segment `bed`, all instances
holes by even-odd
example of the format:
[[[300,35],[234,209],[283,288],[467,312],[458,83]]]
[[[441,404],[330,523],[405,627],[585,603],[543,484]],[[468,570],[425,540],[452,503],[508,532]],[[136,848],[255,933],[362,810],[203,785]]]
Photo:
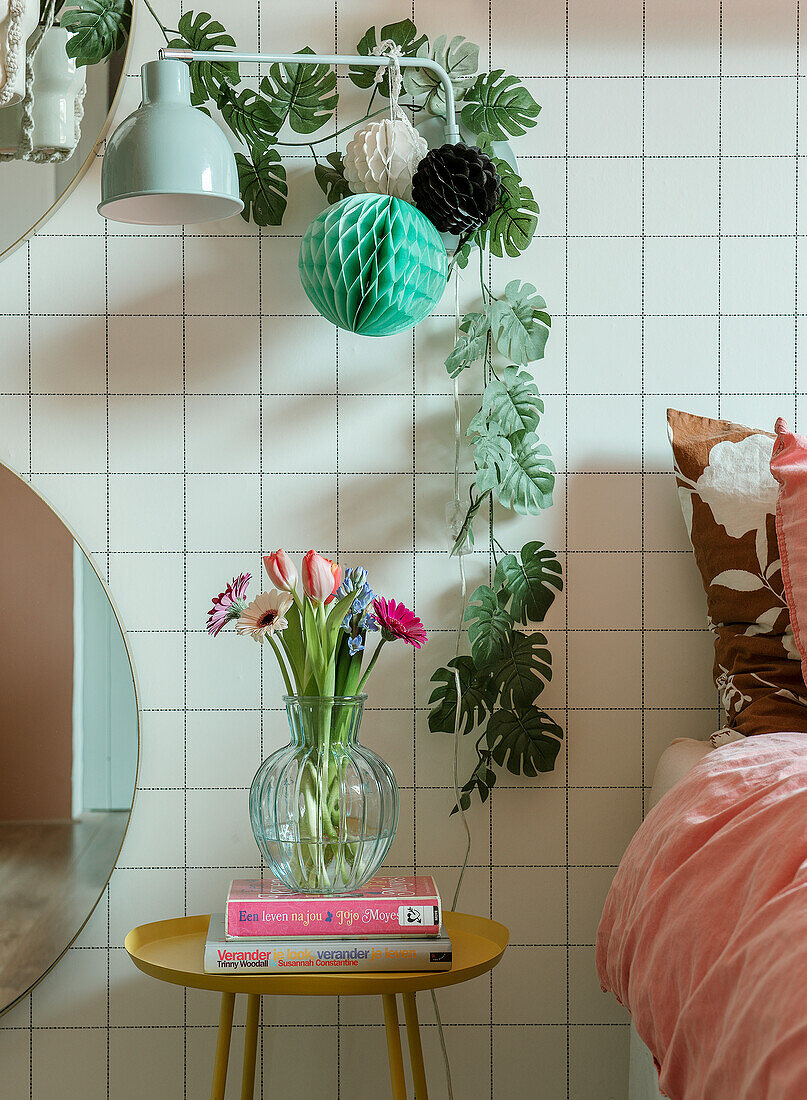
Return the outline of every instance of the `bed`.
[[[699,759],[656,803],[629,845],[608,895],[598,933],[597,968],[603,988],[612,992],[632,1014],[630,1100],[655,1100],[659,1095],[675,1100],[800,1100],[807,1095],[807,736],[802,733],[779,733],[735,741],[711,751],[704,745]]]
[[[807,1095],[807,603],[807,437],[795,436],[780,417],[772,433],[669,408],[667,416],[679,501],[706,597],[707,622],[714,635],[714,678],[726,724],[707,744],[680,738],[662,755],[647,815],[624,855],[608,895],[598,931],[596,955],[600,983],[632,1013],[630,1100],[803,1100]]]

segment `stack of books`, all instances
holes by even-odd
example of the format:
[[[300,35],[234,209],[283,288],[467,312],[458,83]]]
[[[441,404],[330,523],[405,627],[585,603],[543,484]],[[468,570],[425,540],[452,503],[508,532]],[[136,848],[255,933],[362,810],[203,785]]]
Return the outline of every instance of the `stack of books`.
[[[229,888],[225,913],[212,915],[203,959],[206,973],[318,973],[338,971],[431,971],[452,969],[452,944],[442,925],[440,896],[432,876],[377,876],[351,895],[321,895],[293,893],[276,880],[234,880]]]

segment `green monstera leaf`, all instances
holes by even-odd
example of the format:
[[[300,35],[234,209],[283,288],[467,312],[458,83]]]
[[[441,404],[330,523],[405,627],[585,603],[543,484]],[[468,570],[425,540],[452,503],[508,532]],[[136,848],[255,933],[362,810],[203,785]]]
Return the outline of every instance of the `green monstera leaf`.
[[[492,338],[499,352],[513,362],[525,365],[543,358],[552,320],[546,311],[546,303],[532,284],[513,280],[505,288],[504,297],[493,302],[490,312]]]
[[[179,19],[177,28],[180,36],[168,42],[168,47],[207,51],[217,50],[223,47],[236,47],[235,41],[220,22],[211,18],[210,13],[188,11]],[[217,101],[222,83],[237,85],[240,81],[238,63],[223,61],[212,62],[195,62],[190,65],[191,90],[191,103],[197,107],[210,99]]]
[[[540,772],[548,772],[553,769],[560,747],[563,734],[562,728],[548,715],[532,705],[517,712],[510,710],[498,710],[489,719],[486,731],[486,741],[495,762],[500,765],[505,765],[512,774],[534,777]]]
[[[509,634],[500,660],[490,668],[491,678],[501,692],[501,706],[517,710],[532,705],[552,677],[551,655],[546,637],[539,633],[529,635],[513,629]]]
[[[417,56],[434,60],[445,69],[453,86],[456,98],[460,100],[469,88],[478,68],[479,47],[459,34],[451,39],[441,34],[430,47],[425,42],[417,52]],[[446,109],[445,92],[442,83],[434,72],[428,69],[407,68],[402,71],[405,91],[416,98],[422,97],[425,110],[433,116],[444,117]]]
[[[497,434],[509,436],[518,431],[533,431],[538,427],[544,408],[543,402],[530,374],[510,365],[503,371],[501,379],[495,377],[485,388],[482,407],[469,424],[467,434],[477,433],[483,434],[491,430],[489,426],[492,421]]]
[[[241,216],[247,221],[251,220],[259,226],[276,226],[281,224],[286,205],[288,192],[285,169],[276,150],[261,144],[251,147],[249,156],[239,153],[235,157],[238,170],[241,196],[245,205]]]
[[[432,709],[428,721],[431,732],[454,734],[457,714],[457,697],[455,668],[460,680],[460,717],[459,732],[466,734],[483,721],[495,702],[496,695],[490,677],[478,671],[471,657],[462,655],[449,661],[448,666],[439,669],[431,676],[431,681],[438,684],[433,690],[428,702]]]
[[[268,75],[261,83],[260,90],[271,101],[275,111],[284,122],[287,118],[293,132],[305,135],[313,133],[329,121],[338,103],[338,94],[336,90],[336,74],[327,65],[301,63],[273,64]],[[309,46],[297,52],[302,55],[314,53]]]
[[[234,134],[245,144],[249,146],[258,143],[267,143],[276,135],[282,122],[275,113],[266,98],[250,89],[238,92],[225,82],[221,86],[217,104],[226,123]]]
[[[494,140],[506,140],[510,137],[522,136],[527,130],[535,125],[541,109],[527,90],[516,77],[507,75],[501,68],[486,74],[481,74],[465,94],[465,105],[462,112],[462,122],[471,133],[487,135]]]
[[[509,437],[511,449],[510,460],[501,469],[499,483],[495,491],[500,503],[521,515],[537,515],[542,510],[551,506],[554,486],[554,466],[549,448],[539,442],[537,436],[530,432],[517,432]]]
[[[496,781],[496,774],[490,766],[492,754],[485,750],[479,750],[479,760],[470,778],[462,787],[460,791],[459,805],[455,805],[451,812],[452,815],[461,809],[467,811],[471,804],[471,796],[475,790],[478,794],[482,803],[486,802]]]
[[[515,259],[528,247],[537,228],[540,209],[531,191],[508,163],[493,156],[493,162],[501,178],[501,195],[499,205],[489,219],[467,239],[456,253],[454,259],[460,268],[466,268],[472,250],[476,247],[483,249],[488,248],[492,254],[500,258],[506,254]]]
[[[472,363],[484,357],[487,348],[488,334],[490,330],[490,320],[487,313],[471,313],[464,316],[459,326],[460,332],[453,349],[445,361],[446,368],[449,374],[453,378],[457,376]]]
[[[483,432],[474,444],[473,453],[477,472],[475,483],[477,490],[481,493],[489,493],[497,490],[505,469],[509,467],[512,460],[512,448],[508,438],[494,430],[487,431],[480,427]],[[477,418],[476,416],[468,428],[469,432]]]
[[[61,26],[71,34],[65,48],[68,57],[75,59],[77,67],[97,64],[125,45],[130,31],[132,11],[131,0],[82,0],[81,4],[68,7],[60,16]]]
[[[551,505],[554,486],[554,466],[549,448],[541,443],[533,432],[518,431],[507,437],[497,433],[495,423],[488,432],[480,436],[474,445],[474,459],[477,467],[476,486],[479,492],[492,491],[504,506],[522,515],[536,515]]]
[[[319,162],[315,165],[314,173],[316,181],[325,195],[330,206],[348,196],[352,193],[344,175],[344,166],[342,154],[338,152],[332,152],[325,158],[327,163]]]
[[[509,614],[500,604],[496,593],[489,586],[481,585],[473,593],[465,610],[464,621],[469,624],[468,633],[471,644],[474,665],[479,670],[483,670],[503,658],[507,651],[509,635],[512,629],[512,620]]]
[[[520,558],[511,553],[500,559],[496,567],[494,582],[500,593],[505,592],[509,601],[509,610],[514,620],[523,624],[543,621],[557,594],[563,588],[562,567],[554,552],[546,549],[543,543],[535,541],[525,544],[520,551]]]
[[[477,232],[477,238],[481,248],[488,247],[493,255],[502,258],[505,253],[512,258],[518,257],[528,246],[537,228],[540,209],[531,191],[522,181],[519,175],[511,170],[505,162],[493,159],[502,179],[500,204],[488,220]]]
[[[415,56],[421,48],[428,47],[428,38],[424,35],[419,35],[414,24],[409,18],[398,22],[385,25],[378,32],[375,26],[368,28],[357,45],[357,54],[371,56],[379,43],[389,39],[400,48],[403,56]],[[360,89],[371,89],[375,83],[376,68],[352,66],[349,72],[350,79]],[[389,77],[387,71],[378,85],[379,91],[384,97],[389,98]]]

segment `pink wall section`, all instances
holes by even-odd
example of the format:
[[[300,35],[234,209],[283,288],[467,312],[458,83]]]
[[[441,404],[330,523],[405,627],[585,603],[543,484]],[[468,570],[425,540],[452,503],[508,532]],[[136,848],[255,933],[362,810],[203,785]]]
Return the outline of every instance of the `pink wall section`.
[[[29,820],[62,820],[71,818],[72,780],[73,626],[73,539],[67,529],[35,492],[7,470],[0,467],[0,575],[3,579],[4,606],[0,621],[0,821]]]

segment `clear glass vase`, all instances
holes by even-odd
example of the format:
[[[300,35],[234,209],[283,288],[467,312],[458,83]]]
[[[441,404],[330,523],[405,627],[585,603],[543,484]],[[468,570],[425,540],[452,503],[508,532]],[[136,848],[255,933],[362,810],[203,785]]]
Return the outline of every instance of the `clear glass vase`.
[[[322,894],[348,893],[366,883],[380,867],[396,833],[399,808],[398,789],[390,767],[376,754],[356,741],[366,695],[344,697],[284,696],[292,738],[291,743],[270,755],[257,770],[250,791],[250,819],[256,842],[272,873],[286,886],[294,891]]]

